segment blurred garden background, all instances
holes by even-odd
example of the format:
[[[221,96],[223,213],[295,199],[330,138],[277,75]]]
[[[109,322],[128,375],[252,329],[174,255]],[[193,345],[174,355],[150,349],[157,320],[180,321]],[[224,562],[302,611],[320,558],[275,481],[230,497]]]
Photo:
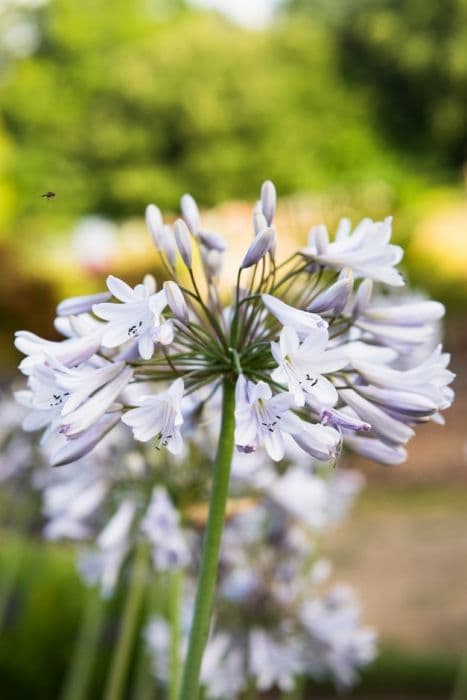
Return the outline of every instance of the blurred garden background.
[[[381,633],[381,654],[351,698],[449,698],[463,657],[467,655],[467,372],[467,0],[263,0],[259,2],[185,2],[181,0],[0,0],[0,382],[7,393],[19,358],[11,343],[14,330],[24,328],[49,336],[56,302],[65,296],[99,291],[109,271],[135,283],[150,266],[157,273],[157,260],[143,222],[144,206],[152,200],[175,217],[180,194],[189,191],[206,211],[205,220],[212,229],[229,227],[233,256],[240,255],[250,235],[250,209],[262,180],[271,179],[279,191],[278,236],[282,249],[305,237],[310,224],[324,222],[332,229],[340,217],[394,217],[394,239],[408,247],[402,270],[416,286],[446,303],[445,343],[454,356],[456,403],[446,414],[447,427],[424,426],[410,446],[408,464],[390,468],[348,460],[366,473],[367,485],[347,528],[336,531],[326,545],[340,575],[358,587],[366,617]],[[22,517],[3,494],[0,539],[0,697],[5,698],[56,698],[72,649],[84,593],[66,546],[41,543],[39,520],[24,537],[13,527]],[[56,197],[40,197],[50,190]]]

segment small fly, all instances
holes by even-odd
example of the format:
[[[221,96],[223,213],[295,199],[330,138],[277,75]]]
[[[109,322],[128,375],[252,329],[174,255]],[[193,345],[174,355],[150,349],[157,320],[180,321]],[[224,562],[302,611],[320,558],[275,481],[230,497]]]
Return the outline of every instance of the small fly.
[[[55,198],[56,195],[57,194],[51,191],[48,191],[41,195],[41,198],[46,198],[49,200]]]

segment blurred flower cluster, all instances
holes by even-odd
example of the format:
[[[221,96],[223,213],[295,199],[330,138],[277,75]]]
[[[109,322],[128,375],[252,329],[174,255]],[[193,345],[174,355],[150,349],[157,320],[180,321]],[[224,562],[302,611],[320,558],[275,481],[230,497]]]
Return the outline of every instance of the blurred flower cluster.
[[[237,698],[246,688],[290,690],[307,676],[313,679],[331,678],[340,690],[354,685],[359,673],[376,655],[376,633],[362,624],[355,594],[349,587],[332,581],[332,565],[321,553],[327,532],[343,521],[365,482],[359,472],[325,467],[311,473],[309,461],[297,447],[290,446],[283,460],[288,469],[278,477],[264,450],[254,455],[237,454],[233,464],[228,522],[223,536],[219,588],[212,629],[203,664],[202,681],[207,698]],[[0,475],[4,487],[18,481],[23,491],[31,487],[40,497],[44,539],[76,543],[76,568],[86,586],[97,587],[103,599],[113,598],[131,572],[137,546],[145,546],[150,560],[145,586],[155,588],[156,604],[141,628],[157,686],[170,685],[170,649],[174,632],[164,597],[174,575],[182,577],[178,603],[180,608],[179,655],[184,656],[191,622],[210,474],[205,465],[214,447],[218,422],[216,410],[205,427],[203,437],[187,441],[184,455],[158,455],[145,447],[135,447],[122,425],[101,441],[96,450],[63,469],[50,470],[45,452],[37,450],[32,439],[20,430],[22,410],[4,398],[0,439],[5,457]]]

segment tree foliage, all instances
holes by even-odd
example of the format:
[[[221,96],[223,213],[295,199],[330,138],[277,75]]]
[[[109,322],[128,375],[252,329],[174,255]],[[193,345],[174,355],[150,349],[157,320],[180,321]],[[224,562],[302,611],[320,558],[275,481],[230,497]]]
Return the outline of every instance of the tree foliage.
[[[247,32],[209,13],[186,11],[164,20],[149,1],[137,0],[131,4],[120,0],[56,0],[40,10],[37,18],[42,39],[36,52],[11,64],[4,73],[0,89],[4,130],[15,151],[7,168],[14,184],[15,207],[9,226],[31,234],[45,220],[57,229],[72,218],[92,211],[120,218],[141,212],[148,201],[156,200],[164,207],[175,208],[180,192],[189,190],[206,205],[231,197],[250,197],[264,178],[273,178],[282,194],[299,190],[318,190],[343,183],[357,185],[381,179],[392,182],[400,179],[398,158],[386,152],[385,144],[369,115],[372,109],[365,93],[347,85],[340,74],[336,44],[323,23],[290,18],[268,32]],[[54,202],[41,201],[40,194],[46,190],[58,191]]]
[[[346,11],[341,15],[337,33],[341,49],[342,64],[346,74],[356,78],[358,84],[370,87],[375,105],[377,119],[397,145],[419,155],[428,153],[445,167],[455,168],[465,162],[467,155],[467,0],[410,0],[350,0],[345,3]]]

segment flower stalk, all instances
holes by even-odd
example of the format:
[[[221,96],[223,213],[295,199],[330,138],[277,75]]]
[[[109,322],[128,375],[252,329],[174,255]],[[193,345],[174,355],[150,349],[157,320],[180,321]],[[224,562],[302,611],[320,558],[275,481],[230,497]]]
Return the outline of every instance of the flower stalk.
[[[84,700],[88,695],[94,661],[97,653],[105,615],[106,607],[105,601],[93,588],[87,592],[87,597],[82,615],[82,621],[74,651],[71,666],[68,673],[61,700]]]
[[[194,612],[189,641],[188,649],[183,672],[180,700],[197,700],[199,692],[199,681],[203,654],[207,641],[216,585],[220,547],[225,517],[225,512],[229,486],[231,461],[233,452],[235,421],[234,417],[235,405],[235,383],[227,376],[223,383],[222,421],[214,471],[214,475],[208,519],[206,527],[203,551]]]
[[[133,651],[135,639],[137,634],[139,617],[144,598],[149,551],[146,543],[142,540],[136,548],[135,557],[131,574],[130,586],[128,591],[119,635],[116,648],[112,659],[110,672],[104,694],[104,700],[121,700],[124,696],[130,662]]]

